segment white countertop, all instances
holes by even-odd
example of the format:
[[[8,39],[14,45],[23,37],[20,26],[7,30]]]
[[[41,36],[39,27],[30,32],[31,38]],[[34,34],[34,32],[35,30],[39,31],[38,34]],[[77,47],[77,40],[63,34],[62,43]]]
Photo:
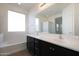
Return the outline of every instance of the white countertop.
[[[79,52],[79,38],[75,36],[70,36],[62,35],[62,39],[60,39],[58,34],[54,34],[44,33],[39,33],[38,35],[36,34],[27,34],[27,35],[41,40],[51,43],[56,44],[60,46],[68,48]]]

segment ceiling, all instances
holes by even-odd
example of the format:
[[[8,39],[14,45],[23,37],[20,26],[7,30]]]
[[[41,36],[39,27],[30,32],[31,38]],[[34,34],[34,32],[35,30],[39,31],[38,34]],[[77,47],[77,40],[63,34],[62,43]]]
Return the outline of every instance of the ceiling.
[[[6,3],[5,5],[15,6],[16,8],[16,6],[24,9],[27,11],[28,11],[38,4],[39,3]]]
[[[21,7],[27,10],[28,11],[33,8],[33,7],[37,5],[37,3],[24,3],[20,4],[20,6]]]
[[[44,10],[37,15],[40,16],[44,16],[49,17],[54,15],[58,13],[61,13],[64,8],[70,4],[68,3],[57,3],[53,5]]]
[[[37,15],[48,16],[54,15],[61,12],[62,12],[63,9],[68,5],[70,4],[68,3],[56,3],[52,5],[44,10]],[[2,3],[9,6],[19,7],[26,10],[27,12],[31,11],[29,10],[33,8],[37,5],[41,3],[19,3],[21,4],[17,3]]]

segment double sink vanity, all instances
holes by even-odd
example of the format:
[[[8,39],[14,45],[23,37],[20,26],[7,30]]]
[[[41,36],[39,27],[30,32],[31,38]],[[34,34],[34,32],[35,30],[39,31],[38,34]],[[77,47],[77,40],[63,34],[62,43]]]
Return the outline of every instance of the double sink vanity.
[[[57,34],[43,33],[33,34],[35,33],[31,34],[27,34],[27,48],[30,53],[34,56],[79,56],[79,37],[78,36],[66,35],[61,34],[63,35]]]

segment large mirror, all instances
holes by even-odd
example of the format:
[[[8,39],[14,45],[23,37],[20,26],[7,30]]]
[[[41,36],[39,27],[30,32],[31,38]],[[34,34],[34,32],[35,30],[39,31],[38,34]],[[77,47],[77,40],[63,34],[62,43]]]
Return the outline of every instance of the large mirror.
[[[62,16],[56,17],[55,19],[51,18],[52,19],[51,21],[49,17],[49,21],[47,17],[41,16],[42,17],[37,17],[36,19],[36,23],[37,27],[36,25],[36,30],[41,32],[45,32],[58,34],[62,34]]]
[[[36,18],[38,18],[38,23],[40,24],[37,26],[38,27],[38,31],[40,31],[40,32],[48,32],[48,33],[53,33],[54,34],[55,33],[55,34],[68,34],[68,35],[79,35],[79,31],[78,30],[79,30],[79,26],[78,26],[79,22],[77,21],[78,20],[78,16],[76,16],[76,13],[77,13],[77,15],[78,15],[79,13],[77,13],[78,12],[78,10],[77,11],[74,11],[74,8],[76,10],[77,9],[76,6],[79,6],[74,4],[69,4],[69,3],[57,3],[49,7],[38,14],[37,15]],[[75,7],[74,6],[75,6]],[[75,8],[76,8],[76,9]]]

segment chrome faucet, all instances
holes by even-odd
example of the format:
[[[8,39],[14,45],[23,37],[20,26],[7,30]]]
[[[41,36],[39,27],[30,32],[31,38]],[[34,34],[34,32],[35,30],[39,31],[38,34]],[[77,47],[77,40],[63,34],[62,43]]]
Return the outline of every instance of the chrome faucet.
[[[60,39],[62,39],[62,35],[60,33],[59,38]]]

